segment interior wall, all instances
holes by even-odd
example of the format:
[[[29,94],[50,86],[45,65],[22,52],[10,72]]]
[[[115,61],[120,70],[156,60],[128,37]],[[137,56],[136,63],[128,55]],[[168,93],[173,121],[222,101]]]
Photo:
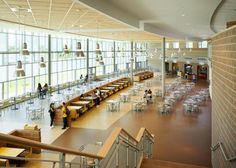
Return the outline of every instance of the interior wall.
[[[149,57],[147,58],[148,62],[148,64],[151,68],[156,70],[160,72],[161,72],[161,68],[162,64],[160,57],[162,45],[162,43],[150,43],[148,47],[150,51],[155,51],[153,50],[158,49],[158,52],[152,52],[155,53],[152,57],[153,58]]]
[[[212,146],[216,145],[218,142],[222,142],[228,156],[236,156],[236,26],[226,31],[216,35],[212,40]],[[232,162],[227,162],[224,157],[219,147],[215,152],[212,152],[212,163],[214,168],[236,168],[236,159]]]
[[[208,52],[207,48],[196,48],[198,47],[197,44],[199,43],[195,42],[193,44],[194,49],[193,47],[191,50],[186,48],[186,44],[185,42],[181,42],[179,43],[180,47],[180,50],[178,49],[173,48],[173,44],[172,42],[168,42],[170,48],[166,48],[166,57],[170,58],[173,53],[176,53],[176,56],[181,57],[193,57],[191,58],[198,57],[207,57],[208,53]],[[160,57],[162,54],[162,44],[161,42],[159,43],[149,43],[148,46],[149,50],[154,54],[152,57],[148,57],[148,63],[151,68],[161,71],[161,61]],[[184,71],[184,63],[182,62],[178,62],[180,71]],[[155,51],[157,52],[154,52]]]

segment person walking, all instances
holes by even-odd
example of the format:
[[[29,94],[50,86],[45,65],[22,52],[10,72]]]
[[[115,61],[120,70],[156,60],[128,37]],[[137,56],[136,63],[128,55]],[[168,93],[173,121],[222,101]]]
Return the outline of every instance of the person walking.
[[[68,126],[67,122],[68,112],[67,113],[68,110],[66,106],[66,104],[64,101],[63,104],[62,110],[63,116],[63,128],[61,129],[66,129],[67,125]]]
[[[41,83],[38,83],[37,91],[38,93],[38,98],[42,98],[42,87]]]
[[[50,118],[51,119],[50,122],[50,127],[53,127],[54,117],[55,119],[55,113],[56,111],[54,107],[54,103],[51,103],[49,108]]]

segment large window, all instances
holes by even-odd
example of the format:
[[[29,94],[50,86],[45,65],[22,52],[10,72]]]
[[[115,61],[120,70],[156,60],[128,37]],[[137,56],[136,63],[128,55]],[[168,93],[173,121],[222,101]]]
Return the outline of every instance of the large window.
[[[179,42],[173,42],[173,48],[179,48]]]
[[[49,76],[48,67],[51,66],[51,85],[56,86],[60,84],[66,83],[80,79],[80,75],[87,76],[87,72],[92,73],[95,75],[106,75],[115,71],[121,72],[129,70],[131,67],[130,63],[131,61],[131,42],[127,41],[121,41],[103,40],[90,38],[88,39],[84,37],[61,34],[56,34],[52,33],[50,40],[47,33],[37,32],[29,32],[23,33],[16,30],[10,30],[4,29],[4,31],[0,31],[0,70],[1,74],[0,83],[0,99],[8,99],[12,97],[23,95],[27,93],[36,91],[38,83],[44,84],[49,82]],[[135,46],[136,47],[134,55],[135,59],[134,68],[139,69],[146,67],[146,43],[136,43]],[[78,47],[78,42],[79,42],[84,53],[84,57],[75,55]],[[29,55],[23,55],[22,52],[24,41],[27,45],[27,48],[29,52]],[[96,52],[97,45],[98,43],[101,51],[99,56],[100,60],[96,60],[98,56]],[[51,62],[49,63],[48,52],[49,48],[51,45]],[[50,45],[48,43],[50,41]]]
[[[193,42],[189,41],[190,42],[186,42],[186,48],[193,48]]]
[[[198,42],[198,48],[207,48],[208,47],[207,42],[208,41],[201,41],[203,42]]]

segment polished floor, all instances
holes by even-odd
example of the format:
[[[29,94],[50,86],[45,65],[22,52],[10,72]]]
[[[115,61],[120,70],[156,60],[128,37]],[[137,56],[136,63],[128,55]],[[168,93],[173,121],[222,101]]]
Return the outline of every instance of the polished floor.
[[[200,108],[200,112],[192,114],[187,114],[183,112],[182,101],[181,99],[175,106],[173,111],[167,115],[160,115],[157,110],[157,104],[163,101],[161,98],[156,98],[155,103],[147,105],[145,111],[141,112],[136,112],[132,111],[130,102],[121,104],[121,108],[120,112],[106,112],[106,101],[103,101],[99,107],[93,109],[72,123],[72,127],[65,130],[61,130],[61,126],[56,126],[50,130],[49,125],[49,118],[46,114],[44,121],[30,121],[26,120],[22,117],[23,122],[14,122],[15,119],[4,120],[1,124],[7,126],[12,121],[15,128],[19,128],[26,122],[30,122],[38,124],[41,127],[42,131],[43,142],[70,148],[80,150],[81,146],[85,146],[100,141],[104,142],[108,136],[115,127],[121,127],[128,131],[132,135],[136,136],[140,127],[146,127],[151,133],[155,135],[155,142],[153,159],[163,160],[184,163],[210,167],[211,165],[210,161],[211,157],[210,147],[211,141],[211,102],[209,98]],[[143,88],[143,90],[139,92],[137,96],[133,96],[131,100],[142,98],[145,89],[150,88],[153,90],[160,87],[160,81],[153,79],[149,79],[154,81],[152,86]],[[195,85],[195,90],[197,90],[208,87],[208,83],[205,81],[200,81]],[[119,97],[120,92],[115,95],[110,97],[109,99],[114,99]],[[0,127],[1,132],[8,130],[8,129]],[[48,154],[43,152],[42,156],[47,158]],[[167,79],[167,82],[170,82],[174,79]],[[121,92],[126,92],[129,88],[124,90]],[[18,115],[14,110],[13,114]],[[5,118],[9,118],[8,113]],[[20,111],[19,114],[23,114]]]

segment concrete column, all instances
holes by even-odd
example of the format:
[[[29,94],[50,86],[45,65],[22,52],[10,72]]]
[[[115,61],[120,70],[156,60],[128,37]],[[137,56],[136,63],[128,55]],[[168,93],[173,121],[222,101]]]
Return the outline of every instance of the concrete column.
[[[51,86],[51,36],[49,33],[48,38],[48,85]]]
[[[131,61],[130,59],[131,63],[131,82],[133,85],[133,66],[134,60],[134,56],[133,53],[134,55],[133,51],[134,53],[133,46],[134,48],[133,44],[133,40],[131,43]]]
[[[164,98],[165,94],[165,37],[163,37],[162,48],[162,98]]]
[[[115,61],[116,63],[115,58],[115,50],[116,44],[115,46],[115,42],[114,40],[113,47],[113,67],[114,75],[117,70],[115,64],[116,66]]]
[[[88,84],[90,82],[89,71],[89,39],[87,39],[87,49],[86,53],[87,51],[86,57],[87,55],[86,60],[86,66],[87,64],[86,69],[88,77]]]

